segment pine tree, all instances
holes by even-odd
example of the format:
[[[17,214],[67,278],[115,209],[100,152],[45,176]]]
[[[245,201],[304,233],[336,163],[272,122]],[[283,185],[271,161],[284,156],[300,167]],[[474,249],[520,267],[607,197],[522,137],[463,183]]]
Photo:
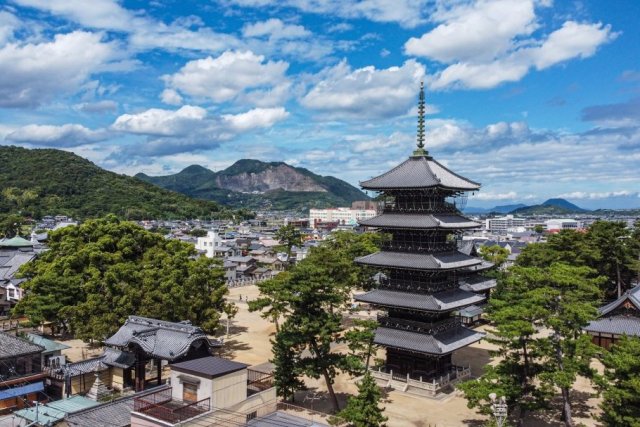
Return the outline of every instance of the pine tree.
[[[358,395],[349,398],[347,405],[336,417],[338,420],[347,422],[349,426],[356,427],[383,427],[388,418],[383,415],[384,409],[378,406],[382,395],[380,390],[370,372],[366,371],[358,385]]]
[[[603,412],[601,419],[607,426],[626,427],[640,427],[640,337],[623,337],[604,357],[603,362],[605,366],[605,377],[607,381],[604,388],[602,407]]]
[[[284,328],[277,333],[275,338],[272,342],[273,359],[270,361],[275,365],[274,374],[274,381],[277,395],[281,397],[286,401],[293,401],[297,390],[301,390],[305,389],[303,381],[300,378],[298,363],[299,352],[290,338],[289,331]]]

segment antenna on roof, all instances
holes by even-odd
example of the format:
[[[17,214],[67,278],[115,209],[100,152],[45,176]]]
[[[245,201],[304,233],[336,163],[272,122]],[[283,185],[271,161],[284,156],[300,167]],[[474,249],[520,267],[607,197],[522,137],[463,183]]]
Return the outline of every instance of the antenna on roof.
[[[417,138],[417,149],[413,153],[414,157],[428,156],[428,151],[424,149],[425,133],[425,102],[424,87],[424,83],[425,82],[421,81],[420,86],[419,100],[418,107],[418,115]]]

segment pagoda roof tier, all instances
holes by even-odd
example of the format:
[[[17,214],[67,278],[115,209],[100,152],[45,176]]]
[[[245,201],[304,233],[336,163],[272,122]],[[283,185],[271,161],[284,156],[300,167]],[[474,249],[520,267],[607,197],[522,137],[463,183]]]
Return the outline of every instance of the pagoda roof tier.
[[[431,156],[425,155],[413,156],[389,171],[379,176],[360,183],[361,187],[368,190],[377,190],[381,191],[388,190],[416,189],[437,188],[437,187],[457,191],[474,191],[480,189],[480,184],[463,177],[451,171],[436,161]]]
[[[482,339],[485,335],[462,326],[435,335],[425,334],[404,330],[394,329],[383,327],[378,327],[375,333],[374,343],[386,347],[390,347],[420,353],[434,355],[445,355]]]
[[[377,306],[411,309],[415,310],[433,312],[445,312],[452,311],[473,304],[479,303],[485,300],[483,296],[475,293],[456,288],[430,294],[420,294],[403,292],[381,289],[377,289],[354,297],[356,301],[367,303]]]
[[[491,278],[478,275],[472,275],[474,276],[465,277],[459,280],[460,288],[467,291],[478,292],[484,291],[488,289],[491,289],[497,286],[497,281],[495,278]]]
[[[382,251],[354,259],[356,263],[372,266],[387,268],[393,268],[419,270],[447,270],[471,267],[481,263],[480,259],[458,252],[435,253],[431,254],[425,253],[416,253],[385,251]]]
[[[484,271],[494,267],[494,264],[488,261],[482,260],[477,264],[472,266],[466,267],[460,270],[459,273],[474,273]]]
[[[371,227],[406,229],[457,229],[478,228],[480,224],[461,215],[431,214],[413,214],[391,213],[384,213],[373,218],[359,221],[359,225]]]

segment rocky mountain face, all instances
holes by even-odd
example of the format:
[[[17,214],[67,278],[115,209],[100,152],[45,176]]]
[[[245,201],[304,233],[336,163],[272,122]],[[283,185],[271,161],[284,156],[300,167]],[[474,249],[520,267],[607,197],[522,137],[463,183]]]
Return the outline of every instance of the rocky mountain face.
[[[242,172],[234,175],[218,174],[215,179],[216,187],[238,192],[266,192],[280,189],[285,191],[302,192],[325,192],[328,190],[315,182],[311,177],[304,175],[294,168],[284,163],[270,167],[258,172]]]
[[[370,199],[363,192],[344,181],[330,176],[320,176],[306,169],[291,166],[283,162],[263,162],[258,160],[244,159],[238,161],[225,170],[215,172],[198,165],[189,166],[177,174],[153,177],[140,173],[136,175],[138,179],[197,198],[216,201],[230,206],[257,209],[269,209],[282,210],[350,206],[353,201]]]

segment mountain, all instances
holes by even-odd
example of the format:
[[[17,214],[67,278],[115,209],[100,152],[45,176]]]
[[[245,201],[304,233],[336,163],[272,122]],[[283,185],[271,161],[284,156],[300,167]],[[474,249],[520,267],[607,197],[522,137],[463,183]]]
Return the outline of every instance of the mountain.
[[[279,210],[304,209],[315,207],[350,206],[352,201],[369,199],[362,191],[343,181],[334,177],[317,175],[305,168],[294,167],[282,162],[266,162],[250,159],[241,159],[225,170],[214,172],[198,165],[192,165],[173,175],[152,177],[142,173],[137,174],[135,178],[193,197],[214,201],[236,207],[259,208],[266,208]]]
[[[517,209],[511,212],[512,214],[525,215],[562,215],[580,213],[588,212],[588,210],[582,208],[564,199],[557,198],[553,199],[549,199],[539,205],[529,206]]]
[[[3,196],[0,200],[0,213],[22,212],[38,217],[50,214],[62,214],[82,219],[112,213],[132,219],[155,218],[193,218],[230,217],[233,212],[213,202],[192,199],[182,194],[160,188],[132,177],[118,174],[102,169],[91,162],[70,152],[52,149],[28,149],[11,146],[0,146],[0,186],[3,190]]]

